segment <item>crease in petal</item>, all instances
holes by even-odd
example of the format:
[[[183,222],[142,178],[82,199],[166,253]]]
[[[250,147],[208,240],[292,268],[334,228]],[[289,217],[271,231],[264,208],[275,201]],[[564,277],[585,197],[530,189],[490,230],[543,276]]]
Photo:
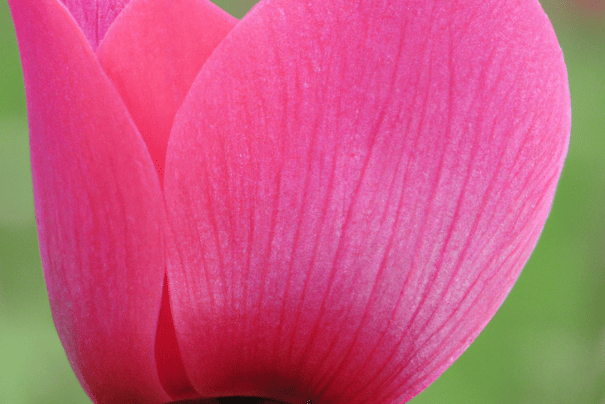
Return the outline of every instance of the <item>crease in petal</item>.
[[[405,402],[420,392],[462,353],[492,317],[514,283],[535,244],[550,208],[569,142],[570,105],[565,64],[552,27],[537,1],[472,1],[463,3],[431,1],[308,1],[266,0],[253,9],[229,34],[204,65],[176,117],[167,154],[165,190],[169,219],[176,241],[168,256],[169,283],[180,291],[171,298],[175,326],[186,369],[197,392],[211,396],[260,392],[280,400],[290,394],[323,403]]]
[[[168,288],[167,276],[165,276],[163,285],[162,300],[160,309],[155,342],[155,349],[156,365],[159,377],[163,387],[173,400],[181,400],[197,398],[198,394],[192,386],[183,364],[181,355],[176,337],[170,304],[170,294]]]
[[[17,33],[23,67],[28,109],[33,184],[41,256],[54,322],[74,372],[93,401],[100,403],[165,403],[170,399],[160,384],[155,365],[154,345],[165,270],[164,250],[166,219],[161,187],[145,146],[118,93],[101,68],[90,45],[68,10],[56,0],[10,0],[10,5]]]
[[[238,21],[208,0],[132,0],[115,21],[97,51],[99,61],[122,97],[146,144],[161,182],[164,174],[164,166],[167,144],[175,115],[195,78],[208,57]]]

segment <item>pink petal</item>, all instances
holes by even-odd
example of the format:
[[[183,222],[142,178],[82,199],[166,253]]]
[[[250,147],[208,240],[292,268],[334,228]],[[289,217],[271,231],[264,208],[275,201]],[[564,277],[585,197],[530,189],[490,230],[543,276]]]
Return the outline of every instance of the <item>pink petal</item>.
[[[59,0],[66,6],[84,34],[93,50],[96,50],[113,22],[130,0]]]
[[[11,0],[10,5],[18,35],[25,80],[30,128],[32,170],[41,255],[54,320],[60,337],[76,375],[92,399],[100,403],[163,403],[170,400],[158,380],[154,352],[154,345],[165,270],[164,253],[165,213],[160,184],[145,146],[119,95],[102,70],[86,39],[66,8],[56,0]]]
[[[206,396],[257,395],[301,402],[310,397],[316,403],[386,403],[407,401],[436,379],[471,343],[502,303],[533,249],[548,214],[567,149],[570,127],[570,103],[564,59],[549,21],[536,0],[471,0],[461,3],[436,1],[264,0],[241,21],[208,59],[177,115],[169,144],[164,185],[169,218],[177,243],[169,248],[168,272],[175,325],[184,363],[195,390]]]
[[[224,37],[236,24],[237,20],[207,0],[173,0],[169,1],[147,0],[133,0],[116,20],[98,49],[97,55],[105,71],[115,84],[146,143],[159,175],[162,180],[168,138],[176,112],[204,62]]]

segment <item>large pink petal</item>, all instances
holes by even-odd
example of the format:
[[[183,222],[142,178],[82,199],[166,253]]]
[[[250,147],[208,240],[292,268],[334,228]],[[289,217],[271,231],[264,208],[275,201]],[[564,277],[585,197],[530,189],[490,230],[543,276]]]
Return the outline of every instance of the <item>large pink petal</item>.
[[[164,187],[171,226],[178,242],[169,249],[168,271],[175,324],[186,369],[197,391],[207,396],[247,394],[320,403],[386,403],[407,401],[436,379],[471,343],[502,303],[533,249],[548,214],[567,148],[570,126],[570,103],[564,59],[549,21],[536,0],[471,0],[463,2],[438,1],[264,0],[241,21],[208,59],[176,118],[168,149]]]
[[[198,72],[208,57],[224,37],[236,24],[237,20],[207,0],[133,0],[118,17],[98,49],[97,54],[104,69],[116,86],[146,143],[159,175],[162,180],[167,144],[174,117]]]
[[[154,344],[165,269],[164,254],[165,210],[159,182],[146,148],[119,95],[102,70],[86,39],[65,7],[56,0],[11,0],[10,4],[18,36],[24,73],[30,128],[32,170],[41,255],[54,320],[60,337],[76,375],[93,400],[100,403],[162,403],[169,400],[158,379],[154,353]]]
[[[59,0],[66,6],[84,34],[93,50],[96,50],[103,39],[107,31],[113,22],[130,0]]]

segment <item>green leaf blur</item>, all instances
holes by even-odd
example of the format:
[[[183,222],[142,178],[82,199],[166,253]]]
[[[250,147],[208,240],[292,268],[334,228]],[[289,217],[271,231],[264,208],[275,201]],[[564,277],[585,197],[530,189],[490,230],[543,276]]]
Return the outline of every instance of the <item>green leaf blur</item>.
[[[452,404],[605,404],[605,10],[581,8],[570,0],[542,0],[543,6],[550,17],[563,49],[569,72],[573,112],[573,125],[570,149],[551,214],[537,247],[519,280],[495,318],[462,357],[433,384],[410,403],[415,404],[443,403]],[[29,159],[26,108],[18,49],[7,3],[0,0],[0,404],[90,403],[72,372],[53,325],[40,262],[35,224]],[[239,18],[254,4],[255,0],[223,0],[216,3]],[[598,3],[578,0],[585,5]]]

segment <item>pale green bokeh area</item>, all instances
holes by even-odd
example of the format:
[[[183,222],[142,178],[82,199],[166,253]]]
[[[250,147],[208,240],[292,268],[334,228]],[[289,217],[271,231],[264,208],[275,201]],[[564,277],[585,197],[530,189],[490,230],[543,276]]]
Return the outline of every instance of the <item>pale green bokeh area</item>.
[[[544,0],[543,4],[558,34],[568,65],[573,107],[573,129],[569,154],[550,217],[538,246],[511,294],[493,320],[463,356],[437,381],[411,402],[415,404],[526,404],[605,404],[605,12],[580,12],[564,0]],[[53,326],[41,268],[34,220],[24,90],[14,30],[6,2],[0,0],[0,404],[64,403],[90,403],[71,370]],[[239,18],[255,1],[223,1],[220,5]]]

